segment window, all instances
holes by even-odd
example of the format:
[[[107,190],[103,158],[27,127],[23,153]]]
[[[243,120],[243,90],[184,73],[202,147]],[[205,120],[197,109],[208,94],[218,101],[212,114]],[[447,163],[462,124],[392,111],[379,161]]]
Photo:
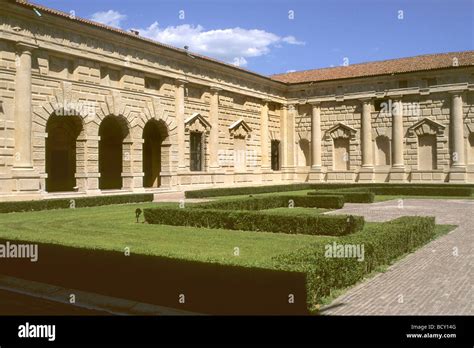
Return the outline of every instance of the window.
[[[437,84],[437,79],[435,78],[424,78],[423,81],[425,81],[427,87],[432,86]]]
[[[271,169],[275,171],[281,170],[280,169],[280,153],[279,155],[280,149],[280,141],[276,140],[272,140],[271,143]]]
[[[158,91],[160,88],[160,82],[158,79],[147,77],[145,77],[145,88],[150,90],[154,90]]]
[[[120,72],[119,70],[109,69],[108,68],[109,78],[111,80],[109,81],[118,83],[120,80]]]
[[[378,112],[382,111],[384,108],[384,106],[388,105],[388,101],[385,99],[376,99],[374,103],[374,110]]]
[[[108,69],[105,67],[101,67],[100,70],[100,74],[101,80],[105,80],[104,79],[108,78]]]
[[[406,80],[402,80],[398,81],[398,87],[401,88],[407,88],[408,86],[408,81]]]
[[[202,147],[203,149],[202,142],[202,133],[200,132],[191,132],[190,135],[190,170],[193,171],[202,171],[202,152],[203,154]]]

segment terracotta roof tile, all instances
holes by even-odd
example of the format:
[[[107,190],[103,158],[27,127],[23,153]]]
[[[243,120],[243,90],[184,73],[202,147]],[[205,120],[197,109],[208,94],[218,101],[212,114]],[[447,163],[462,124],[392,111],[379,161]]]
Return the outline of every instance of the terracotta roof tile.
[[[422,71],[445,68],[449,68],[454,66],[453,62],[457,62],[458,66],[474,66],[474,51],[457,52],[425,55],[412,57],[388,60],[371,62],[335,67],[293,72],[289,73],[272,75],[271,78],[275,80],[287,83],[297,83],[312,82],[342,79],[371,76],[403,73],[407,72]]]

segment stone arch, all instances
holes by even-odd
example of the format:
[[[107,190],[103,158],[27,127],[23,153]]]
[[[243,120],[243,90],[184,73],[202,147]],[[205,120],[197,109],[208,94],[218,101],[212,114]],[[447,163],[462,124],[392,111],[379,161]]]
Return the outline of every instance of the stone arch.
[[[108,115],[102,119],[98,128],[99,144],[98,148],[99,158],[99,174],[100,172],[99,185],[99,189],[121,189],[123,185],[122,178],[122,173],[125,173],[124,168],[128,166],[131,159],[130,149],[125,145],[129,145],[126,138],[130,138],[130,132],[128,124],[125,118],[121,116]]]
[[[77,157],[77,140],[79,135],[83,129],[80,117],[76,116],[61,116],[54,113],[48,120],[46,127],[46,131],[47,135],[45,143],[45,171],[47,175],[45,182],[45,188],[47,192],[73,191],[76,187]]]
[[[168,136],[173,140],[177,133],[177,127],[174,118],[169,116],[158,97],[152,97],[147,101],[142,109],[142,111],[135,120],[134,125],[140,127],[140,137],[142,133],[144,128],[148,121],[153,120],[162,121],[166,125]]]
[[[53,95],[49,97],[47,101],[37,106],[33,107],[32,118],[32,129],[33,151],[33,165],[39,171],[41,179],[41,189],[47,189],[48,174],[46,165],[47,159],[47,154],[48,122],[52,116],[74,118],[73,124],[81,131],[76,135],[75,151],[78,153],[84,153],[85,140],[87,136],[91,118],[95,115],[96,111],[95,104],[86,100],[81,94],[72,90],[72,83],[68,82],[61,82],[60,87],[52,91]],[[86,170],[85,160],[80,156],[76,156],[75,166],[76,173],[82,173]],[[79,185],[81,189],[85,187]]]

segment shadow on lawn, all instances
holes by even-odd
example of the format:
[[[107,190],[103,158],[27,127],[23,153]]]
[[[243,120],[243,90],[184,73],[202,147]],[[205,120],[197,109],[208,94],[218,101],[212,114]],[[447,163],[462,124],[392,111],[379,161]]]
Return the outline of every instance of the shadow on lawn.
[[[203,314],[234,315],[254,315],[258,314],[277,315],[286,315],[307,314],[306,301],[305,278],[304,274],[181,260],[161,257],[132,254],[126,257],[123,252],[82,249],[57,245],[38,243],[38,262],[32,262],[28,259],[19,259],[9,258],[0,260],[0,273],[29,280],[116,297],[180,309]],[[179,303],[179,294],[185,294],[185,304]],[[31,242],[10,241],[11,244],[31,244]],[[289,294],[293,294],[295,299],[294,303],[289,304]],[[6,240],[0,240],[4,245]]]

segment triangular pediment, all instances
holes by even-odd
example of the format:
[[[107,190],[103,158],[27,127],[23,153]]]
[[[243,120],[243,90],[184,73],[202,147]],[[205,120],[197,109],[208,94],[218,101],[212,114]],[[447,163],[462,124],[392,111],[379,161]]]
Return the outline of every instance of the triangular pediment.
[[[357,130],[349,126],[342,123],[339,123],[334,126],[330,128],[327,132],[333,139],[340,138],[349,138],[354,134],[358,131]]]
[[[239,119],[239,120],[231,124],[229,127],[230,134],[235,137],[245,137],[249,136],[252,130],[248,124],[242,119]]]
[[[186,129],[189,131],[194,131],[203,132],[208,131],[211,127],[211,125],[202,115],[198,113],[194,113],[184,121]]]
[[[428,118],[423,118],[423,119],[413,125],[408,130],[417,135],[431,134],[435,134],[442,133],[446,127],[442,124]]]

